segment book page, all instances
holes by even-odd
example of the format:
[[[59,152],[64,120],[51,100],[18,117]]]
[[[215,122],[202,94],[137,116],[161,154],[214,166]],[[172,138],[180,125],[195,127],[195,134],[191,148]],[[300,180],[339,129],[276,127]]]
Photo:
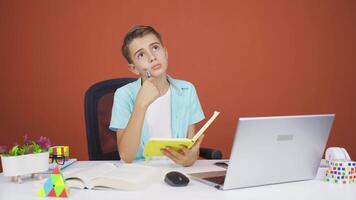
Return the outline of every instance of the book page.
[[[125,190],[133,190],[142,188],[151,184],[157,178],[163,179],[163,174],[161,174],[159,169],[153,167],[135,164],[119,163],[114,164],[112,163],[103,163],[87,168],[72,169],[72,172],[66,172],[64,176],[67,182],[70,187],[85,188],[91,189],[97,187],[102,187],[118,189]]]
[[[159,169],[153,167],[141,165],[133,164],[119,164],[116,168],[110,171],[107,171],[99,176],[94,178],[90,180],[88,186],[89,188],[102,187],[106,187],[123,190],[132,190],[141,189],[148,186],[152,184],[156,181],[162,180],[163,174],[161,174]]]
[[[116,168],[116,166],[112,163],[103,163],[94,167],[86,168],[74,168],[64,172],[63,173],[64,178],[69,182],[67,183],[73,183],[73,186],[79,187],[79,185],[78,181],[81,181],[83,186],[82,188],[87,185],[88,181],[92,179]]]
[[[199,138],[211,124],[216,118],[220,113],[221,112],[214,111],[214,114],[213,115],[204,125],[195,135],[192,139],[193,141],[194,144]]]
[[[71,178],[70,178],[66,180],[66,183],[69,188],[75,188],[84,189],[86,188],[85,184],[81,179],[77,178],[73,178],[75,177]]]

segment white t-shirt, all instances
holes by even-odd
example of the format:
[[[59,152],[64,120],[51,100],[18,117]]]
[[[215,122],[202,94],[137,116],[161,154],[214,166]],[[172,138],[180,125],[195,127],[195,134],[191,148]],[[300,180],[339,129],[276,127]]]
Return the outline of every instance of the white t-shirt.
[[[148,138],[154,137],[165,138],[171,138],[172,136],[171,123],[171,91],[170,86],[168,90],[163,96],[162,96],[158,98],[152,103],[151,103],[146,112],[145,118],[146,118],[148,134]]]

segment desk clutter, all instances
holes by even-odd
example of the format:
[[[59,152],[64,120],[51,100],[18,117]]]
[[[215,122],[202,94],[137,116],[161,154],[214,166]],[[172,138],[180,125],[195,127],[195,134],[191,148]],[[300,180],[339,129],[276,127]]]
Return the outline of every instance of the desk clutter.
[[[48,149],[49,153],[49,155],[50,163],[55,162],[57,162],[59,164],[64,164],[65,161],[69,160],[69,147],[67,146],[53,146]]]
[[[328,168],[326,171],[325,176],[325,181],[330,183],[339,184],[347,184],[356,183],[356,162],[351,160],[350,156],[344,148],[336,147],[332,147],[327,149],[325,157]]]
[[[0,153],[4,176],[11,177],[11,181],[19,183],[22,183],[22,177],[26,175],[31,175],[31,178],[43,179],[41,173],[48,170],[48,160],[49,156],[48,149],[51,145],[50,141],[47,137],[41,136],[36,140],[33,140],[28,137],[28,135],[23,135],[23,141],[21,144],[17,143],[13,146],[8,149],[6,146],[0,146]]]
[[[33,178],[41,179],[43,178],[43,174],[47,174],[58,166],[61,170],[76,161],[76,159],[70,159],[69,154],[69,146],[51,146],[50,140],[46,137],[41,136],[36,140],[31,140],[26,134],[23,138],[23,144],[16,144],[12,147],[8,149],[6,146],[0,146],[0,153],[4,176],[11,177],[11,182],[22,183],[24,177],[30,175],[32,180]]]
[[[37,194],[37,196],[42,197],[58,197],[65,198],[69,196],[69,189],[63,176],[61,172],[59,167],[57,166],[52,172],[45,182],[43,186],[42,186]]]
[[[334,160],[329,163],[329,168],[326,172],[325,177],[325,181],[338,184],[342,184],[355,183],[356,181],[356,162],[352,161],[336,161]]]
[[[70,158],[69,153],[69,147],[67,146],[53,146],[49,148],[49,165],[48,169],[49,171],[54,170],[57,166],[61,169],[63,169],[67,167],[77,161],[77,159],[75,158]]]

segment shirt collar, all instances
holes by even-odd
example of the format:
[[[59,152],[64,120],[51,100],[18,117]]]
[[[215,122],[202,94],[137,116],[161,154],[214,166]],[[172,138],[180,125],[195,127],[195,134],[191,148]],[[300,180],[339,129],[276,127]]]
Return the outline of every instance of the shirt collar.
[[[167,75],[167,79],[173,88],[177,91],[179,95],[181,95],[183,90],[184,89],[188,88],[187,84],[182,84],[182,82],[171,77],[172,76]],[[137,89],[139,89],[141,86],[142,79],[141,77],[136,81],[136,85],[135,83]]]

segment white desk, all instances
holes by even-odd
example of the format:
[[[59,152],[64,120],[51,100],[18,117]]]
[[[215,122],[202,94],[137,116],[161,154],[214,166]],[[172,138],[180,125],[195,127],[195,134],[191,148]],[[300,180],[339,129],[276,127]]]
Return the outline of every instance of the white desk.
[[[128,199],[134,199],[145,200],[149,199],[160,200],[175,200],[202,199],[206,200],[213,199],[232,199],[236,200],[249,199],[271,199],[276,200],[280,199],[287,200],[299,199],[342,200],[356,200],[356,184],[352,184],[340,185],[328,183],[318,180],[322,175],[323,169],[320,169],[315,180],[265,186],[242,189],[238,189],[226,191],[222,191],[191,179],[189,185],[185,187],[171,187],[164,182],[162,176],[162,181],[153,184],[141,191],[137,191],[97,190],[89,190],[71,189],[69,199],[113,199],[117,200]],[[37,198],[36,194],[46,179],[38,180],[25,179],[23,183],[19,184],[11,182],[9,177],[4,177],[1,173],[0,178],[0,200],[27,199],[47,199],[45,198]],[[221,168],[213,165],[215,161],[207,160],[199,160],[194,166],[185,168],[174,164],[168,160],[163,160],[159,161],[151,161],[148,165],[160,167],[164,170],[175,170],[187,173],[206,171],[221,170]],[[69,170],[78,167],[82,167],[93,166],[103,161],[78,161],[64,170]],[[56,198],[47,198],[51,200]]]

